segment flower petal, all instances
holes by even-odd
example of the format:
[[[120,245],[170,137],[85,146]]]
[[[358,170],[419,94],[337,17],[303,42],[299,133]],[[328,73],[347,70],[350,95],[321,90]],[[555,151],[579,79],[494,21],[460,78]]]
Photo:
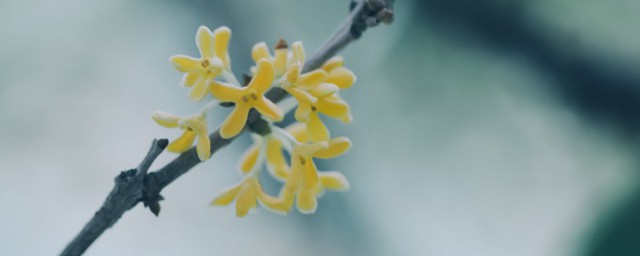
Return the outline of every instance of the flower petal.
[[[287,131],[299,142],[304,143],[307,141],[306,134],[306,124],[304,123],[294,123],[285,128],[286,132]]]
[[[283,199],[271,196],[263,192],[259,192],[258,195],[258,199],[262,206],[271,211],[278,214],[286,214],[289,210],[289,208]]]
[[[272,58],[269,52],[267,44],[265,42],[262,42],[255,44],[252,49],[252,57],[254,61],[254,62],[258,63],[261,59],[264,59],[271,60]]]
[[[334,56],[325,62],[321,68],[327,72],[329,72],[338,67],[342,67],[344,64],[344,60],[342,56]]]
[[[198,138],[196,145],[196,148],[198,156],[201,161],[204,161],[210,158],[211,154],[211,148],[206,121],[203,116],[196,115],[181,120],[179,124],[180,128],[192,131],[196,133]]]
[[[201,75],[201,74],[194,72],[189,72],[184,75],[183,76],[181,83],[182,86],[189,87],[196,83],[196,82]]]
[[[269,60],[262,59],[258,61],[256,74],[254,76],[247,87],[255,91],[259,94],[263,94],[266,90],[270,88],[274,80],[275,76],[275,72],[273,64]]]
[[[302,165],[304,166],[302,178],[302,188],[305,189],[312,189],[318,187],[319,184],[320,186],[320,182],[317,171],[317,168],[314,163],[312,157],[307,157],[304,164]]]
[[[203,68],[201,65],[201,60],[193,58],[188,56],[182,55],[176,55],[169,58],[174,67],[181,72],[196,72],[200,73],[203,72]]]
[[[337,85],[340,89],[346,89],[352,86],[355,82],[357,78],[353,72],[343,67],[337,67],[330,72],[325,82],[330,83]]]
[[[352,145],[351,141],[346,137],[338,137],[328,141],[329,145],[328,148],[319,151],[314,154],[314,158],[321,158],[325,159],[329,158],[333,158],[343,154],[347,152]]]
[[[286,72],[287,56],[288,52],[286,48],[281,48],[283,49],[276,49],[275,52],[274,65],[276,72],[277,76],[280,76]]]
[[[291,163],[290,175],[282,189],[287,191],[281,191],[281,197],[283,197],[283,193],[289,193],[293,194],[297,191],[300,186],[304,165],[302,164],[303,160],[306,161],[304,156],[299,153],[304,153],[302,148],[298,148],[305,145],[295,145],[290,159]]]
[[[284,115],[282,111],[276,104],[272,102],[268,99],[263,96],[256,101],[255,100],[254,108],[259,112],[265,117],[270,120],[276,122],[281,122],[284,117]]]
[[[301,102],[298,106],[295,112],[295,117],[297,121],[306,123],[307,122],[309,121],[309,117],[312,110],[312,106],[307,103]]]
[[[203,99],[206,94],[207,90],[207,88],[208,80],[206,76],[200,76],[200,77],[196,82],[191,88],[188,95],[189,99],[193,101],[199,101]]]
[[[350,114],[350,110],[349,105],[335,94],[331,95],[332,96],[324,97],[319,99],[316,105],[318,111],[324,114],[333,118],[337,118],[343,120],[343,118]]]
[[[270,136],[267,142],[267,147],[266,154],[268,171],[274,178],[280,181],[285,181],[289,175],[290,170],[288,165],[286,162],[284,155],[282,151],[282,145],[279,140],[275,138]]]
[[[302,66],[304,65],[305,61],[305,51],[302,42],[298,41],[292,44],[292,62],[295,63],[297,62],[298,63]]]
[[[181,129],[187,129],[192,130],[197,133],[198,133],[203,130],[206,132],[207,127],[206,126],[206,122],[203,116],[199,115],[191,115],[193,116],[186,117],[181,120],[180,119],[179,125]]]
[[[339,191],[345,191],[350,189],[350,185],[347,179],[342,173],[334,171],[319,172],[319,176],[322,187],[330,190]]]
[[[328,73],[320,69],[316,69],[316,70],[311,71],[301,75],[300,76],[297,83],[297,86],[304,87],[313,87],[321,83],[328,78]]]
[[[337,93],[340,89],[339,87],[334,84],[328,83],[321,83],[313,88],[309,91],[313,96],[318,97],[322,97],[333,94]]]
[[[222,102],[233,102],[238,101],[242,96],[244,89],[242,88],[238,88],[232,85],[217,81],[213,80],[209,85],[209,91],[213,97]]]
[[[220,128],[220,134],[222,138],[229,138],[233,137],[237,135],[241,132],[245,125],[247,120],[248,113],[250,109],[249,105],[243,104],[236,104],[235,108],[229,116],[225,120],[222,124]]]
[[[288,183],[284,185],[280,191],[279,196],[283,202],[284,206],[283,206],[288,212],[293,206],[295,197],[296,189],[298,188],[293,188],[292,186],[288,186]]]
[[[316,142],[321,141],[325,141],[329,140],[330,136],[330,132],[316,113],[311,113],[309,116],[309,120],[307,123],[307,134],[311,141],[315,141]]]
[[[184,132],[181,136],[169,144],[166,149],[171,152],[180,153],[182,153],[188,150],[192,146],[196,136],[195,132],[187,129]]]
[[[202,58],[207,60],[213,57],[213,40],[211,31],[205,26],[200,26],[197,32],[196,37],[196,43],[199,49]]]
[[[152,114],[151,118],[157,123],[162,126],[169,128],[174,128],[178,127],[178,124],[182,117],[167,112],[161,111],[156,111]]]
[[[303,102],[307,103],[314,104],[317,102],[317,98],[305,91],[295,87],[285,87],[284,89],[290,94],[299,102]]]
[[[256,186],[252,184],[243,184],[236,201],[236,216],[241,217],[246,216],[249,210],[257,207],[257,195]],[[250,181],[244,181],[247,182],[252,182]]]
[[[228,46],[230,41],[231,35],[231,31],[227,26],[222,26],[218,28],[213,32],[214,47],[214,51],[215,55],[222,60],[226,69],[230,70],[231,66],[230,59],[228,51]]]
[[[310,214],[315,212],[317,208],[317,199],[313,189],[301,189],[298,194],[297,197],[296,204],[297,208],[301,213],[306,214]]]
[[[300,77],[301,68],[302,68],[300,64],[296,62],[293,62],[289,67],[285,75],[286,75],[285,80],[286,81],[285,86],[296,86],[297,83]]]
[[[241,184],[240,185],[236,185],[226,190],[219,195],[212,201],[210,205],[215,206],[224,206],[228,205],[235,200],[242,187]]]
[[[303,168],[306,163],[306,158],[312,157],[315,153],[328,147],[328,144],[325,140],[320,142],[307,143],[295,145],[292,153],[292,164],[299,162]],[[299,159],[294,159],[297,157]]]
[[[203,129],[201,128],[198,133],[198,138],[196,146],[198,156],[201,161],[204,161],[210,158],[211,154],[211,146],[206,127]]]
[[[257,143],[253,145],[246,151],[245,152],[241,158],[240,163],[240,171],[244,174],[246,174],[253,169],[253,168],[256,163],[258,157],[259,151],[259,147],[258,143]]]

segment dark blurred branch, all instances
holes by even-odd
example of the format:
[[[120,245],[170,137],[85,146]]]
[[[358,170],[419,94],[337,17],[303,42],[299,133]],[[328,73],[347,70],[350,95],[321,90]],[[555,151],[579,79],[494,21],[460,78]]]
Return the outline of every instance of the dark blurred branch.
[[[81,255],[103,232],[114,224],[124,213],[132,208],[139,202],[144,200],[146,192],[144,184],[144,180],[148,169],[158,156],[165,148],[168,144],[168,140],[162,139],[160,140],[154,140],[150,149],[146,156],[137,168],[121,172],[115,179],[115,183],[114,187],[99,210],[95,214],[76,237],[70,242],[61,255]]]
[[[640,130],[640,76],[638,72],[638,65],[627,63],[623,60],[615,60],[600,52],[586,49],[574,35],[543,23],[526,11],[528,1],[476,0],[418,0],[417,17],[429,25],[450,33],[466,33],[475,36],[497,50],[512,52],[526,57],[542,71],[550,75],[558,81],[550,84],[561,96],[568,103],[584,116],[598,124],[608,124],[630,135],[638,135]]]
[[[65,249],[61,255],[81,255],[106,229],[110,227],[127,211],[131,209],[140,202],[149,207],[153,214],[158,215],[160,211],[159,201],[163,199],[160,193],[163,189],[195,166],[200,163],[196,150],[192,148],[175,159],[157,171],[147,174],[148,169],[158,155],[166,146],[168,141],[164,140],[155,141],[148,155],[138,168],[125,171],[116,177],[114,187],[99,210],[70,244]],[[304,72],[318,68],[326,61],[351,42],[359,38],[368,27],[373,27],[381,23],[391,23],[393,19],[393,14],[392,10],[393,0],[352,1],[351,11],[348,16],[338,29],[305,63]],[[234,138],[226,139],[221,138],[218,130],[209,135],[212,154],[232,142]],[[267,97],[274,102],[278,102],[287,96],[286,92],[278,88],[274,88],[267,93]],[[249,115],[246,128],[261,120],[258,112],[252,110]]]

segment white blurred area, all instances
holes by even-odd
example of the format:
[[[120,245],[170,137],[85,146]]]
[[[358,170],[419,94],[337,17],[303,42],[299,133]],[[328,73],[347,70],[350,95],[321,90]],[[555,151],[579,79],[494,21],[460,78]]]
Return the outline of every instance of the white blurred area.
[[[329,120],[334,136],[348,135],[355,144],[351,151],[337,160],[322,163],[345,173],[352,185],[351,192],[331,194],[320,200],[318,215],[301,216],[297,212],[286,218],[261,210],[242,219],[235,218],[234,207],[214,208],[207,205],[216,194],[238,181],[235,164],[248,141],[247,136],[213,156],[163,191],[162,211],[158,219],[138,204],[89,248],[86,255],[526,255],[577,255],[594,223],[635,184],[633,151],[623,142],[578,118],[541,85],[556,82],[535,72],[523,59],[460,44],[409,23],[410,1],[398,1],[396,24],[372,29],[344,52],[347,66],[358,75],[358,83],[342,95],[351,103],[355,121],[351,126]],[[157,109],[188,115],[200,107],[186,99],[186,90],[177,86],[181,75],[171,67],[167,57],[176,54],[196,55],[194,38],[198,25],[229,25],[234,33],[231,46],[236,76],[248,68],[251,44],[265,39],[271,46],[281,35],[291,41],[303,40],[309,55],[337,26],[346,12],[344,3],[338,1],[274,2],[251,1],[219,3],[220,10],[200,10],[170,1],[64,1],[5,1],[0,3],[0,120],[0,205],[0,255],[57,255],[92,216],[113,186],[113,178],[121,171],[137,166],[154,138],[175,138],[180,132],[157,126],[148,116]],[[157,169],[176,156],[165,152],[151,169]],[[215,128],[226,112],[218,110],[209,124]],[[330,207],[336,200],[349,209]]]

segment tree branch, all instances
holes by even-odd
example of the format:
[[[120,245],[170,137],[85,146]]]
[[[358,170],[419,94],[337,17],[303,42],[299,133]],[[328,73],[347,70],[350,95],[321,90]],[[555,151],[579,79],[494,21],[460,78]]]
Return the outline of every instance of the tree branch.
[[[110,227],[127,211],[134,207],[140,201],[144,198],[145,191],[144,180],[148,169],[153,162],[161,152],[165,149],[168,144],[168,139],[163,139],[159,140],[154,140],[150,149],[146,156],[137,168],[121,172],[115,179],[115,186],[109,194],[102,206],[74,239],[70,242],[61,255],[81,255],[106,229]]]
[[[159,201],[163,199],[160,193],[163,189],[195,166],[200,162],[195,148],[192,148],[158,170],[147,174],[148,169],[156,158],[168,144],[168,139],[154,140],[154,141],[148,154],[137,168],[121,172],[115,179],[115,184],[102,206],[74,239],[67,246],[61,255],[81,255],[104,231],[110,227],[126,212],[142,201],[157,216],[160,211]],[[367,28],[376,26],[380,23],[391,23],[394,18],[392,8],[394,0],[361,0],[351,2],[351,10],[348,16],[338,29],[306,62],[303,73],[320,67],[323,63],[349,44],[360,37]],[[224,139],[219,135],[219,129],[209,135],[211,143],[211,153],[213,154],[232,142],[234,138]],[[278,102],[289,95],[283,90],[278,88],[273,88],[266,95],[272,102]],[[260,120],[260,114],[253,109],[249,115],[246,127],[249,127]]]

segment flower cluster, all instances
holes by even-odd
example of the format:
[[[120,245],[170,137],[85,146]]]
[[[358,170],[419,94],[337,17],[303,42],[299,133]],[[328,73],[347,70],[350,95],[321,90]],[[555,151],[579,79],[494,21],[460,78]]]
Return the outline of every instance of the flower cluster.
[[[290,46],[282,39],[276,44],[272,55],[266,43],[262,42],[255,45],[251,52],[256,65],[250,68],[252,76],[246,84],[240,84],[232,71],[228,48],[231,37],[231,30],[225,26],[212,31],[203,26],[197,30],[196,41],[201,56],[197,58],[181,55],[171,56],[170,61],[177,70],[184,73],[181,84],[189,88],[188,99],[199,102],[211,95],[212,99],[207,102],[198,113],[186,117],[158,111],[152,114],[152,119],[163,127],[183,129],[183,134],[169,144],[167,151],[179,153],[189,150],[195,142],[198,158],[203,161],[211,157],[211,145],[205,116],[216,106],[233,106],[233,110],[220,126],[220,137],[229,138],[239,135],[246,125],[249,113],[253,109],[260,113],[268,128],[263,131],[253,133],[254,143],[241,158],[239,167],[242,178],[240,182],[223,192],[212,201],[212,205],[225,206],[235,202],[237,216],[244,216],[259,203],[265,208],[274,212],[285,214],[295,206],[302,213],[314,213],[317,206],[317,200],[326,190],[339,191],[349,190],[349,183],[341,173],[333,171],[318,171],[313,158],[333,158],[343,154],[352,146],[350,140],[345,137],[332,138],[328,129],[321,119],[319,113],[348,123],[352,121],[349,105],[339,96],[339,91],[351,87],[357,78],[351,71],[343,66],[343,59],[338,56],[327,61],[321,68],[305,71],[305,51],[301,42],[294,42]],[[270,195],[263,191],[258,175],[265,166],[270,176],[283,184],[278,195]],[[264,95],[271,87],[279,87],[292,96],[277,105]],[[296,121],[283,129],[274,124],[282,121],[285,114],[294,108]]]

